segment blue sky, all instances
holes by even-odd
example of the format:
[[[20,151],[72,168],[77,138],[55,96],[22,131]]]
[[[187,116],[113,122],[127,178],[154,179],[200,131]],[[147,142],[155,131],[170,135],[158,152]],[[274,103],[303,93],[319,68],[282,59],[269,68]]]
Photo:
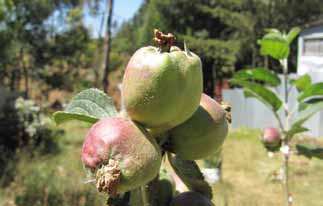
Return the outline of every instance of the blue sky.
[[[122,22],[131,18],[139,8],[143,1],[144,0],[114,0],[113,17],[113,21],[117,21],[117,22],[119,26]],[[97,38],[99,30],[100,29],[101,17],[95,17],[88,15],[86,9],[85,10],[85,25],[91,29],[92,31],[93,36]],[[102,10],[104,9],[105,5],[101,3]],[[103,32],[106,31],[104,27]],[[106,2],[107,1],[103,0],[102,2]]]

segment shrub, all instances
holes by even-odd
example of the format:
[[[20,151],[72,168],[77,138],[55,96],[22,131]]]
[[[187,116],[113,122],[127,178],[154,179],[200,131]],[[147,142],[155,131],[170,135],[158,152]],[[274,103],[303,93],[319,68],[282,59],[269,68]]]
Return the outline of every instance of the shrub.
[[[35,155],[35,153],[41,153],[41,154],[57,152],[58,150],[57,138],[62,134],[62,130],[55,129],[52,127],[48,117],[44,116],[41,112],[39,107],[31,100],[26,100],[19,96],[19,94],[14,92],[9,92],[2,89],[0,94],[0,133],[2,138],[0,138],[0,153],[2,154],[0,158],[0,163],[2,166],[0,169],[0,185],[5,185],[13,179],[15,164],[17,160],[16,153],[20,151],[27,151],[26,154],[31,155]]]

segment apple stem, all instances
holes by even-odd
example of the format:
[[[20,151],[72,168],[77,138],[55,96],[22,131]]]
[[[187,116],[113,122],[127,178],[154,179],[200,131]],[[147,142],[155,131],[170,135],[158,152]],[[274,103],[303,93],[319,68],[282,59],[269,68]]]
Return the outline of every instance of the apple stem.
[[[150,206],[149,197],[149,195],[147,189],[148,185],[144,185],[140,187],[141,189],[141,195],[143,206]]]
[[[289,157],[290,153],[289,148],[289,142],[291,138],[292,137],[288,137],[285,133],[283,140],[283,146],[287,146],[288,150],[287,152],[283,154],[283,172],[284,170],[283,184],[285,196],[285,205],[288,206],[292,206],[292,199],[291,195],[289,191],[289,173],[288,169],[289,165]],[[285,127],[282,127],[283,131],[288,131],[290,128],[290,118],[288,118],[290,111],[288,107],[289,100],[288,97],[289,93],[288,88],[288,62],[287,57],[280,62],[282,66],[283,70],[284,79],[284,83],[283,87],[285,92],[284,97],[284,105],[286,105],[285,110]]]

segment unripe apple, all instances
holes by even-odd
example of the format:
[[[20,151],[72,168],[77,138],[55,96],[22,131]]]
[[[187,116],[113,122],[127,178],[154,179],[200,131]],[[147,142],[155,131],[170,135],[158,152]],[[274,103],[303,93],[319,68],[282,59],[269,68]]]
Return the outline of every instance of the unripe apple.
[[[89,131],[84,142],[82,152],[82,161],[85,167],[90,169],[96,175],[96,187],[101,192],[105,192],[112,196],[126,192],[145,184],[154,178],[158,174],[161,163],[161,153],[155,139],[149,136],[149,135],[145,130],[129,119],[121,117],[115,117],[113,118],[103,119],[94,124]]]
[[[148,46],[138,49],[131,58],[126,68],[122,83],[122,101],[125,108],[131,119],[140,123],[146,127],[161,133],[184,122],[195,112],[198,107],[202,92],[203,81],[202,78],[202,66],[200,58],[194,53],[187,51],[181,51],[178,47],[172,46],[169,51],[163,52],[157,47]]]
[[[167,146],[170,151],[176,153],[184,159],[190,160],[194,160],[204,158],[220,149],[228,132],[228,124],[226,118],[226,114],[223,108],[214,100],[205,94],[202,95],[199,108],[195,112],[189,119],[180,125],[174,128],[169,131],[170,138],[169,142]]]

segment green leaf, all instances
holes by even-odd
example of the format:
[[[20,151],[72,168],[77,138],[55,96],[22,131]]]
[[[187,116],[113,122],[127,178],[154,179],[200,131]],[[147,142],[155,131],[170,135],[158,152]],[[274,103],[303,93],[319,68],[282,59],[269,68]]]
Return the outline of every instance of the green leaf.
[[[58,111],[53,114],[54,122],[55,120],[56,124],[61,124],[63,122],[73,120],[77,120],[85,122],[92,123],[92,124],[98,121],[99,119],[88,115],[82,114],[78,114],[73,112],[63,111]]]
[[[301,111],[297,116],[293,125],[301,125],[312,116],[317,112],[323,109],[323,102],[317,102],[319,103],[312,104],[307,106],[307,108]]]
[[[258,80],[270,85],[275,86],[279,85],[281,82],[281,81],[277,74],[269,70],[264,68],[258,67],[259,68],[241,70],[235,73],[234,77],[233,77],[234,79],[245,80]]]
[[[306,74],[302,76],[295,80],[292,80],[291,82],[299,91],[303,91],[311,86],[312,83],[311,78],[308,74]]]
[[[282,35],[280,31],[278,29],[274,28],[266,28],[268,29],[264,29],[266,33],[280,33],[278,34]]]
[[[312,98],[304,101],[305,102],[300,102],[299,105],[299,111],[301,111],[305,109],[309,106],[316,103],[323,102],[323,97],[314,97],[316,98]]]
[[[176,155],[174,156],[169,153],[168,154],[168,158],[171,165],[174,170],[184,183],[190,190],[198,192],[202,194],[211,199],[213,195],[212,194],[212,189],[208,183],[204,180],[204,177],[198,166],[195,162],[196,161],[186,160],[182,159]]]
[[[323,82],[318,82],[320,83],[313,84],[309,87],[305,89],[303,93],[301,93],[298,97],[298,101],[301,101],[305,99],[306,98],[316,96],[323,96]]]
[[[289,44],[296,38],[301,31],[302,30],[298,27],[295,27],[291,29],[287,35],[286,38]]]
[[[286,136],[289,138],[293,137],[294,135],[300,133],[308,131],[308,129],[299,125],[293,125],[289,131],[287,131]]]
[[[244,90],[243,93],[244,91],[244,96],[247,98],[257,98],[257,96],[253,94],[253,93],[248,90]]]
[[[260,53],[263,55],[268,55],[278,60],[286,59],[289,55],[290,50],[289,45],[289,43],[286,38],[285,39],[281,33],[273,32],[272,32],[267,34],[262,38],[262,39],[258,41],[258,43],[261,47],[260,49]]]
[[[302,155],[308,158],[310,158],[315,157],[319,159],[323,159],[323,147],[316,146],[305,144],[297,144],[296,147],[298,154]]]
[[[55,112],[53,116],[54,120],[57,124],[67,121],[74,120],[78,120],[91,123],[95,123],[99,119],[111,117],[116,116],[117,112],[113,104],[111,97],[107,96],[104,92],[94,88],[92,88],[83,91],[76,95],[67,106],[65,110],[61,111]]]
[[[298,110],[301,111],[307,108],[310,104],[301,102],[300,104],[299,102]]]
[[[242,86],[246,89],[247,93],[250,97],[254,97],[256,98],[272,109],[272,110],[277,111],[279,110],[282,104],[282,102],[277,96],[275,93],[263,86],[259,84],[245,81],[235,79],[231,79],[230,82],[234,84],[237,84]]]

